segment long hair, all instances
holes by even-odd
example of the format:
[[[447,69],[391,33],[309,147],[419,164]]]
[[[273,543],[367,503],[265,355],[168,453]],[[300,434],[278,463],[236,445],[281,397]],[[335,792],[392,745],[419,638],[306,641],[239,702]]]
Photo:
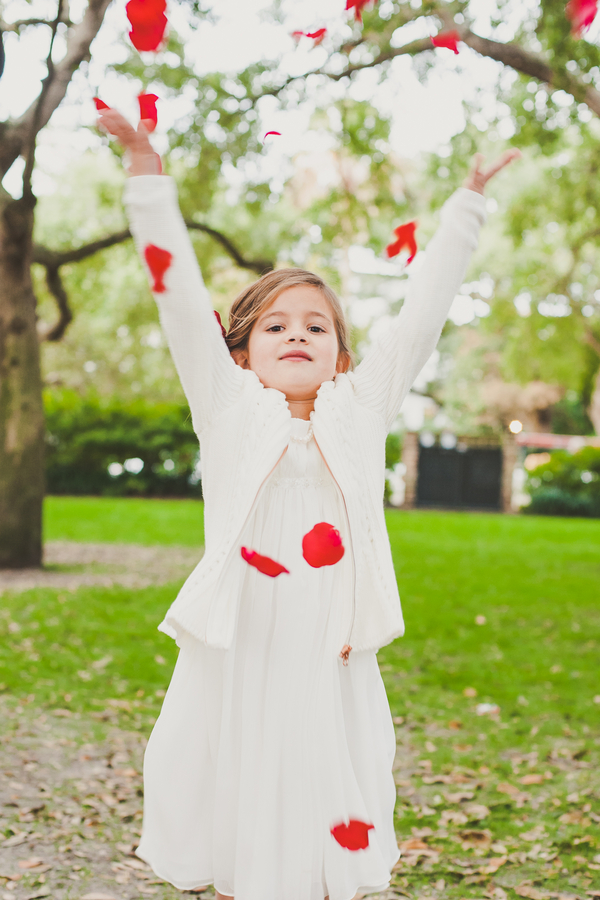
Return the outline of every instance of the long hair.
[[[340,301],[335,292],[317,274],[298,268],[284,268],[269,272],[244,289],[234,300],[229,312],[229,329],[226,339],[229,351],[247,351],[251,331],[259,317],[277,298],[286,289],[297,286],[304,285],[318,289],[328,302],[332,312],[338,340],[338,356],[342,362],[344,372],[353,367],[353,359],[349,341],[348,328]]]

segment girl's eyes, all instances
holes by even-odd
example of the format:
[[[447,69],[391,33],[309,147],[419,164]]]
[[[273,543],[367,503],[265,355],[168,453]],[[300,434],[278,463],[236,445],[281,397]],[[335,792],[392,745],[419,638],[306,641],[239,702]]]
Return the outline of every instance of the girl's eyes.
[[[319,332],[325,333],[325,329],[320,326],[309,326],[309,330],[317,329],[314,333],[321,333]],[[273,332],[275,328],[283,330],[283,326],[279,325],[273,325],[266,330],[269,332]],[[277,330],[273,333],[279,333]]]

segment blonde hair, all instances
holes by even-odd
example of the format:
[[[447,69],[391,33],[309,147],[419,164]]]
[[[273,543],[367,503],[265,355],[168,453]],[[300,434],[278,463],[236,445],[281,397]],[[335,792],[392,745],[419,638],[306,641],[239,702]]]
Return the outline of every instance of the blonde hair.
[[[292,287],[303,285],[318,289],[328,302],[331,309],[338,340],[338,357],[342,360],[345,371],[353,367],[353,358],[350,346],[348,328],[340,301],[335,292],[317,274],[298,268],[284,268],[268,272],[241,292],[233,302],[229,312],[229,329],[226,340],[230,352],[247,350],[251,331],[255,324],[262,314],[277,298],[282,292]]]

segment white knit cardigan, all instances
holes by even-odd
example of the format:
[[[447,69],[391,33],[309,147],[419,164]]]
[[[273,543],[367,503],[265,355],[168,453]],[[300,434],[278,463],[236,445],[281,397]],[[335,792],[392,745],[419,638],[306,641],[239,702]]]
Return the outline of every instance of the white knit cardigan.
[[[152,244],[170,251],[174,259],[164,278],[166,291],[155,295],[162,323],[190,408],[201,451],[205,525],[205,554],[178,594],[159,628],[175,638],[182,629],[213,648],[228,648],[232,642],[244,568],[239,563],[241,534],[267,479],[288,447],[292,418],[284,393],[263,386],[255,372],[236,366],[224,342],[178,206],[176,187],[170,176],[147,176],[129,178],[124,195],[133,235],[142,258],[145,245]],[[338,646],[349,644],[356,651],[377,650],[405,632],[384,514],[385,439],[416,376],[436,346],[451,303],[460,286],[485,217],[485,203],[482,195],[461,187],[443,207],[440,227],[428,244],[425,262],[409,283],[406,299],[395,321],[354,370],[323,383],[317,393],[313,417],[314,438],[342,494],[348,517],[355,588]]]

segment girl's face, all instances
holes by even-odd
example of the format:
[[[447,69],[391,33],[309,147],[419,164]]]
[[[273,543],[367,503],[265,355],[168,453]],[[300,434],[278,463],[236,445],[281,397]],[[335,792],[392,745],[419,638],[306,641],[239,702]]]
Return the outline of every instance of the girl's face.
[[[332,312],[328,302],[318,289],[310,286],[299,285],[285,290],[262,314],[253,326],[246,351],[235,351],[233,357],[240,366],[253,370],[265,387],[276,389],[284,393],[289,401],[313,399],[322,383],[333,379],[336,373],[344,369],[338,357],[338,340]]]

